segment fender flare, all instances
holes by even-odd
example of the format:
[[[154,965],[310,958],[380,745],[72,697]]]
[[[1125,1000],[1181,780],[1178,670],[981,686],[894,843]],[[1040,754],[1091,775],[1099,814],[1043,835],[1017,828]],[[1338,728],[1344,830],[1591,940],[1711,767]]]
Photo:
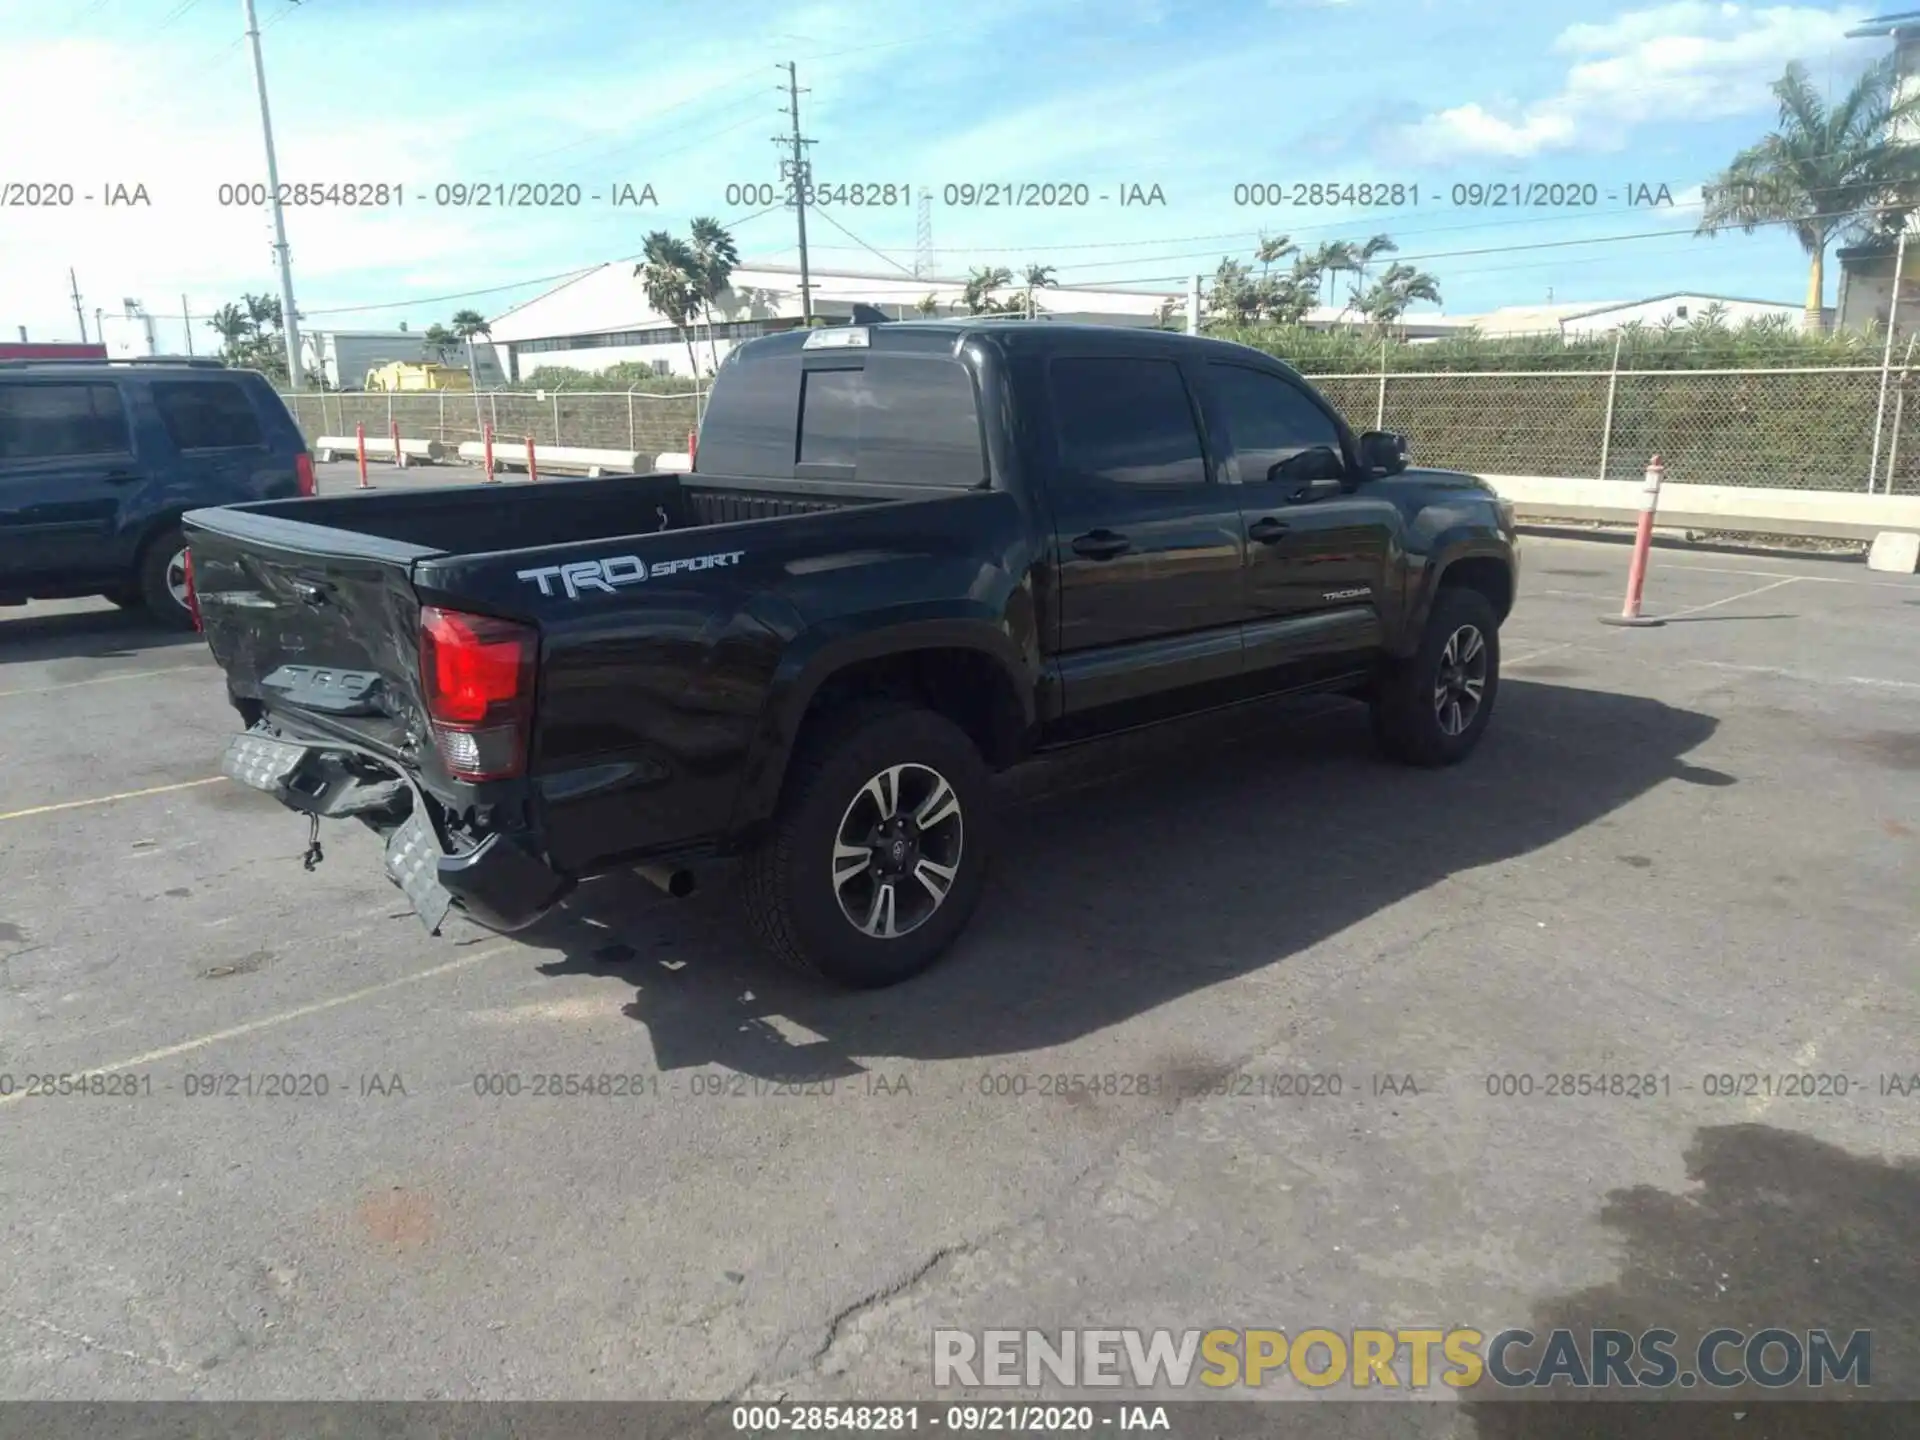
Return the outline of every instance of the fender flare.
[[[1037,723],[1035,697],[1039,666],[1037,653],[1028,656],[998,617],[982,608],[963,605],[859,617],[858,625],[827,624],[804,631],[789,644],[772,677],[768,699],[752,740],[729,827],[731,834],[770,818],[777,804],[802,722],[822,687],[848,667],[873,660],[937,649],[972,651],[988,658],[1009,682],[1019,705],[1022,733],[1030,732]]]
[[[1411,577],[1403,619],[1394,648],[1395,655],[1402,658],[1417,653],[1446,570],[1464,560],[1485,558],[1497,561],[1508,571],[1511,585],[1517,588],[1517,570],[1512,553],[1500,536],[1475,526],[1462,526],[1440,533],[1429,552],[1425,566]]]

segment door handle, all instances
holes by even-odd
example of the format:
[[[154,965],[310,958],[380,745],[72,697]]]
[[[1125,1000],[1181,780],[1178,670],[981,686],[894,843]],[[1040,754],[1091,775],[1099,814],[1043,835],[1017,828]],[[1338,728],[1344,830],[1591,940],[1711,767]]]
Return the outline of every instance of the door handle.
[[[1130,550],[1130,542],[1126,536],[1102,528],[1077,537],[1071,542],[1075,553],[1088,558],[1101,559],[1114,558]]]
[[[1275,544],[1286,538],[1291,528],[1287,522],[1271,517],[1264,517],[1249,525],[1247,533],[1251,539],[1264,544]]]

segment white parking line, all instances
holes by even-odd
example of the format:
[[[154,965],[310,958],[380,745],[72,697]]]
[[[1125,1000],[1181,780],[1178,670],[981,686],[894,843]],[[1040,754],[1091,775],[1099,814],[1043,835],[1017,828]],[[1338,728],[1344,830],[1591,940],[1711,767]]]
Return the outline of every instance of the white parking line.
[[[1769,676],[1819,686],[1846,685],[1920,692],[1920,683],[1875,677],[1818,675],[1808,672],[1779,667],[1741,664],[1708,660],[1692,660],[1690,664],[1734,672]]]
[[[1713,601],[1653,617],[1661,619],[1674,619],[1698,613],[1742,600],[1754,597],[1796,582],[1804,578],[1800,576],[1788,576],[1768,585],[1758,587]]]
[[[356,1002],[378,994],[464,969],[521,947],[505,941],[423,970],[171,1045],[74,1073],[75,1080],[108,1075],[157,1062],[202,1049],[228,1039],[241,1037]],[[9,1095],[0,1095],[0,1109],[29,1098],[25,1092],[18,1091]]]
[[[209,666],[195,664],[165,667],[156,669],[128,672],[82,680],[4,690],[0,690],[0,699],[28,695],[40,694],[108,683],[113,683],[174,673],[210,670]]]
[[[225,776],[215,776],[191,781],[153,787],[86,799],[32,807],[0,814],[0,822],[154,795],[184,790],[221,782]]]

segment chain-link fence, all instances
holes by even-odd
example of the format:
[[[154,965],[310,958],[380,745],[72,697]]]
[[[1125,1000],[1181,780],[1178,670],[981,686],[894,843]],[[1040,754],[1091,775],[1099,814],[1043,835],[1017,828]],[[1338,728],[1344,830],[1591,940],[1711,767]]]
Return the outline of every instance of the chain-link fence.
[[[1357,429],[1386,428],[1407,434],[1417,463],[1484,473],[1635,479],[1655,452],[1663,458],[1668,482],[1920,495],[1920,370],[1863,366],[1783,369],[1340,373],[1310,377]],[[621,449],[646,455],[684,451],[698,414],[699,396],[630,392],[309,394],[287,397],[310,442],[321,435],[351,436],[356,421],[381,438],[396,421],[404,438],[433,438],[450,447],[480,438],[487,423],[498,441]]]
[[[1669,482],[1855,492],[1883,493],[1920,494],[1920,375],[1904,369],[1889,370],[1882,404],[1882,370],[1876,366],[1745,370],[1393,373],[1318,375],[1310,377],[1357,429],[1384,428],[1407,434],[1418,463],[1489,473],[1637,479],[1653,453],[1662,456]]]

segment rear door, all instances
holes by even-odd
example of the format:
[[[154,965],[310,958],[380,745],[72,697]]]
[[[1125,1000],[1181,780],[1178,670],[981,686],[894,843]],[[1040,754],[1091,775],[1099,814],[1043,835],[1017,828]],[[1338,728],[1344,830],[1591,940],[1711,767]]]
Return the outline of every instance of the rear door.
[[[1054,445],[1047,492],[1054,519],[1059,616],[1058,651],[1066,713],[1096,730],[1152,718],[1176,693],[1194,686],[1237,681],[1242,669],[1240,633],[1244,548],[1239,507],[1210,460],[1190,378],[1180,361],[1157,356],[1076,355],[1069,351],[1053,354],[1046,366]]]
[[[1243,590],[1244,635],[1249,673],[1282,683],[1346,667],[1382,642],[1388,554],[1398,530],[1398,510],[1356,480],[1339,423],[1326,405],[1305,388],[1270,370],[1228,361],[1206,363],[1208,409],[1225,447],[1249,550]]]
[[[0,379],[0,591],[42,580],[104,578],[114,569],[113,536],[124,497],[139,484],[129,420],[119,388],[110,381],[53,380],[25,376]]]

